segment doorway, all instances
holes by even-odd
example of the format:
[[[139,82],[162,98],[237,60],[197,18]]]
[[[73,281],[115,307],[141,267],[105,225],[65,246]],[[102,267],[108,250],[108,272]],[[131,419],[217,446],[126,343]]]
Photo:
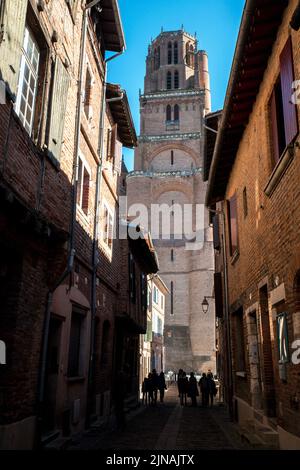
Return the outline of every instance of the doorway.
[[[276,403],[275,384],[273,364],[272,351],[271,328],[271,321],[269,312],[268,297],[268,288],[266,284],[260,289],[259,294],[261,329],[260,327],[261,332],[262,344],[261,350],[263,367],[262,371],[263,373],[262,377],[263,383],[263,405],[265,412],[268,417],[276,417]]]
[[[261,357],[260,350],[261,346],[260,342],[259,327],[257,313],[256,309],[249,313],[248,321],[249,329],[249,355],[250,377],[251,384],[252,404],[253,408],[257,410],[262,410],[263,408],[262,390],[261,367]]]
[[[55,430],[56,422],[55,416],[56,406],[56,399],[58,382],[59,370],[60,345],[62,325],[62,320],[57,317],[51,316],[50,320],[49,331],[47,355],[45,385],[45,395],[43,415],[43,432],[47,433]]]

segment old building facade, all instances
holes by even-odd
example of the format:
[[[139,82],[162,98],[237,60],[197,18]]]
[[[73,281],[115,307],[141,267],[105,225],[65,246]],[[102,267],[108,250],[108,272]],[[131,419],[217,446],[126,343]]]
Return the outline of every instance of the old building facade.
[[[254,2],[247,0],[223,110],[219,124],[216,142],[207,146],[206,163],[209,181],[207,204],[216,211],[214,238],[218,269],[216,286],[219,293],[216,302],[222,344],[230,346],[220,351],[221,359],[228,366],[224,369],[227,400],[231,400],[233,413],[246,432],[252,429],[260,442],[283,449],[300,449],[299,382],[299,300],[300,238],[299,183],[300,179],[299,152],[299,131],[300,117],[297,84],[300,78],[299,31],[299,1],[278,1],[269,5],[262,1]]]
[[[212,305],[210,316],[203,317],[201,306],[204,295],[213,297],[213,261],[212,240],[207,211],[202,232],[204,243],[196,249],[196,244],[187,246],[187,240],[195,228],[195,215],[188,233],[181,237],[182,225],[180,212],[188,205],[205,204],[206,185],[202,179],[202,133],[203,115],[210,110],[210,92],[207,53],[198,50],[196,38],[182,30],[169,32],[162,32],[149,46],[146,63],[145,92],[140,96],[141,132],[135,158],[135,167],[133,172],[128,175],[128,207],[135,203],[143,203],[147,208],[149,214],[155,205],[165,205],[171,222],[170,234],[163,233],[162,225],[156,230],[151,226],[159,221],[159,215],[151,215],[145,223],[150,224],[154,243],[158,253],[161,274],[170,292],[166,304],[165,327],[164,336],[166,351],[165,370],[176,370],[180,368],[199,371],[209,368],[215,369],[214,309]]]
[[[138,367],[138,335],[145,330],[146,315],[143,304],[141,278],[157,268],[152,262],[152,251],[146,242],[142,245],[143,260],[139,259],[138,250],[126,239],[118,241],[119,196],[122,192],[123,182],[121,176],[122,146],[133,148],[136,144],[136,136],[126,93],[120,86],[108,83],[109,62],[125,50],[125,42],[117,0],[102,0],[100,9],[96,2],[65,1],[1,0],[0,69],[1,86],[6,92],[5,103],[0,105],[0,196],[1,200],[0,221],[0,298],[1,302],[0,329],[1,345],[5,344],[6,360],[0,370],[0,447],[8,449],[27,449],[49,442],[57,437],[67,438],[98,419],[105,422],[114,411],[113,389],[116,372],[126,365],[129,376],[128,381],[137,383]],[[124,359],[117,347],[120,329],[117,325],[126,314],[128,318],[127,336],[136,335],[137,341],[126,340],[135,359]],[[136,308],[124,306],[125,298],[130,296],[130,285],[137,293]],[[134,282],[129,280],[128,255],[133,256],[132,267],[137,262],[137,277]]]

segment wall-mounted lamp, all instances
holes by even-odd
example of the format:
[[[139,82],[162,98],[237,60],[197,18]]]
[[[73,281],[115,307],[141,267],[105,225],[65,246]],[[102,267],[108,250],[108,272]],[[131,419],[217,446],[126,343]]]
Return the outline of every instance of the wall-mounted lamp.
[[[209,303],[207,299],[210,298],[210,299],[214,299],[214,297],[209,296],[205,296],[202,303],[202,309],[204,314],[207,314],[209,309]]]
[[[209,308],[209,304],[207,299],[205,296],[202,303],[202,309],[204,314],[207,314]]]

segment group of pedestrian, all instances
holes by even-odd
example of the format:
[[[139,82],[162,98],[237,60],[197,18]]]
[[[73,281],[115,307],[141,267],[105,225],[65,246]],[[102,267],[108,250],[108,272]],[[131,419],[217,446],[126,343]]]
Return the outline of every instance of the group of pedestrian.
[[[148,377],[145,378],[142,385],[142,403],[151,405],[155,406],[157,404],[158,390],[159,392],[159,398],[161,403],[163,403],[165,390],[167,389],[164,372],[157,374],[156,369],[153,369],[151,374],[149,372]]]
[[[180,369],[178,373],[178,378],[177,383],[178,387],[178,391],[181,405],[187,405],[187,397],[191,398],[192,406],[197,406],[197,396],[199,396],[198,385],[199,385],[200,390],[202,398],[202,406],[206,407],[210,404],[211,408],[213,405],[213,400],[217,393],[217,390],[213,375],[212,373],[203,373],[198,383],[194,373],[192,371],[188,380],[186,372]]]

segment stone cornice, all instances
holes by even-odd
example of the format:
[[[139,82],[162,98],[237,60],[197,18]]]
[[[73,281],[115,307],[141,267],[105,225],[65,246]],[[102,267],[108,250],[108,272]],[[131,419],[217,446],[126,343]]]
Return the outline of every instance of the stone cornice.
[[[200,132],[196,133],[188,133],[168,134],[159,135],[143,136],[139,136],[138,138],[138,142],[158,142],[163,141],[182,140],[201,139],[201,134]]]
[[[202,96],[205,92],[205,91],[201,89],[197,90],[180,89],[178,90],[169,90],[171,91],[166,90],[158,92],[150,93],[146,93],[140,96],[140,100],[152,100],[150,101],[158,100],[182,97],[187,97]]]
[[[148,177],[153,178],[153,177],[157,178],[157,177],[161,178],[170,177],[181,177],[179,178],[187,177],[191,177],[202,173],[202,168],[200,167],[201,168],[196,168],[191,170],[167,171],[133,171],[128,173],[127,178],[134,177]]]

